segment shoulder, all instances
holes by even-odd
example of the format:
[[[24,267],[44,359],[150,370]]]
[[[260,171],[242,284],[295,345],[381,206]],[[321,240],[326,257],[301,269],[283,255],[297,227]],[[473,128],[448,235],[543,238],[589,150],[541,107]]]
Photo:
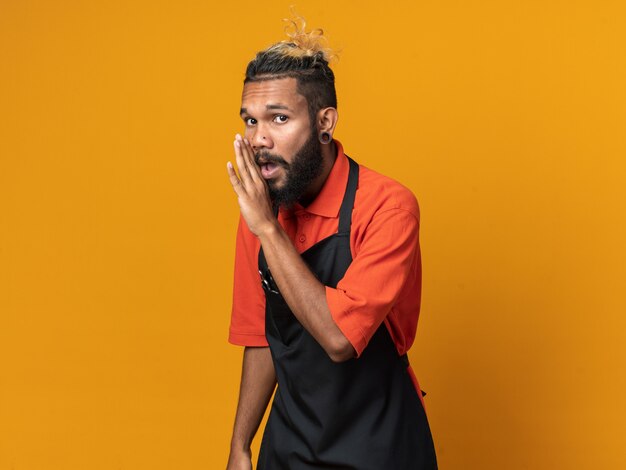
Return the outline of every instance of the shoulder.
[[[405,242],[417,246],[420,221],[420,213],[417,199],[412,191],[397,181],[361,165],[359,165],[359,179],[352,216],[351,247],[354,255],[359,253],[366,242],[378,251],[383,252],[396,244]]]
[[[407,212],[415,217],[419,222],[419,207],[417,199],[411,190],[397,181],[387,176],[381,174],[362,165],[359,165],[359,182],[355,202],[355,206],[354,210],[363,215],[369,214],[370,218],[387,211],[402,212]]]

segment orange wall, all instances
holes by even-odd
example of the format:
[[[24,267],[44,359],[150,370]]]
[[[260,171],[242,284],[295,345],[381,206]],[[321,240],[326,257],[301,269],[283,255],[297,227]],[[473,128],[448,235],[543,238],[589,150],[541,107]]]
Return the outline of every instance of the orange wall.
[[[227,344],[237,205],[226,176],[225,163],[231,157],[233,135],[243,129],[237,115],[244,67],[254,52],[283,37],[281,21],[292,2],[77,2],[0,0],[0,470],[209,469],[224,467],[237,395],[241,349]],[[340,120],[337,135],[352,157],[411,186],[421,203],[424,288],[422,317],[411,359],[422,383],[442,469],[626,469],[624,391],[626,350],[625,253],[626,9],[621,1],[526,1],[358,2],[314,0],[295,5],[313,26],[322,26],[342,54],[337,66]]]

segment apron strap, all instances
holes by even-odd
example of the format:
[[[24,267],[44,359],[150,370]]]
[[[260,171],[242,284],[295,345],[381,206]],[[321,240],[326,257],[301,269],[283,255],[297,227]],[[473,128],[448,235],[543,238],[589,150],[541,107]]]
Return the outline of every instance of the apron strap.
[[[404,355],[400,356],[400,358],[406,367],[408,368],[410,364],[409,361],[408,355],[406,352]],[[422,397],[425,396],[426,396],[426,392],[424,390],[420,390]]]
[[[346,155],[350,165],[347,184],[339,214],[339,224],[338,233],[350,232],[352,213],[358,183],[359,167],[356,162]]]
[[[408,355],[406,352],[404,355],[400,356],[400,358],[406,367],[409,367],[409,360]]]

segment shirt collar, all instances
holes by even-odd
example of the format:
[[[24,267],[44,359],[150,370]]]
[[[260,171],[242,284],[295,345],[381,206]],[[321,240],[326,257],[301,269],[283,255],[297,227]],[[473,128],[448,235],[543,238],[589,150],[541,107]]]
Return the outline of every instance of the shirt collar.
[[[288,217],[294,213],[302,211],[325,217],[334,218],[338,217],[339,212],[343,199],[348,178],[349,168],[349,163],[347,158],[344,153],[342,144],[338,141],[334,140],[337,150],[337,156],[329,174],[320,191],[317,196],[308,206],[304,207],[297,202],[290,211],[281,207],[280,211],[284,216]]]

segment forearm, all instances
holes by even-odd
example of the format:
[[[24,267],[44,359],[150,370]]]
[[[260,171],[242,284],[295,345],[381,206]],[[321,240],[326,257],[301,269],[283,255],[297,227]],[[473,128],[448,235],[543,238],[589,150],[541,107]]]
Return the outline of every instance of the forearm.
[[[234,170],[232,164],[228,163],[227,169],[231,183],[238,197],[241,212],[251,232],[259,237],[267,261],[273,276],[285,300],[304,328],[311,334],[327,353],[331,359],[338,362],[354,357],[356,352],[334,321],[326,301],[325,288],[310,271],[283,230],[274,217],[268,188],[254,159],[254,152],[249,142],[237,136],[235,150],[240,179]]]
[[[275,223],[265,229],[259,236],[265,257],[273,277],[289,307],[305,329],[311,334],[327,353],[332,360],[338,362],[354,357],[355,350],[343,334],[333,319],[326,300],[325,286],[315,277],[293,245],[291,241],[279,224]]]
[[[276,384],[275,372],[270,352],[268,347],[246,347],[244,353],[240,391],[231,445],[231,453],[249,453],[252,440],[257,431]]]

